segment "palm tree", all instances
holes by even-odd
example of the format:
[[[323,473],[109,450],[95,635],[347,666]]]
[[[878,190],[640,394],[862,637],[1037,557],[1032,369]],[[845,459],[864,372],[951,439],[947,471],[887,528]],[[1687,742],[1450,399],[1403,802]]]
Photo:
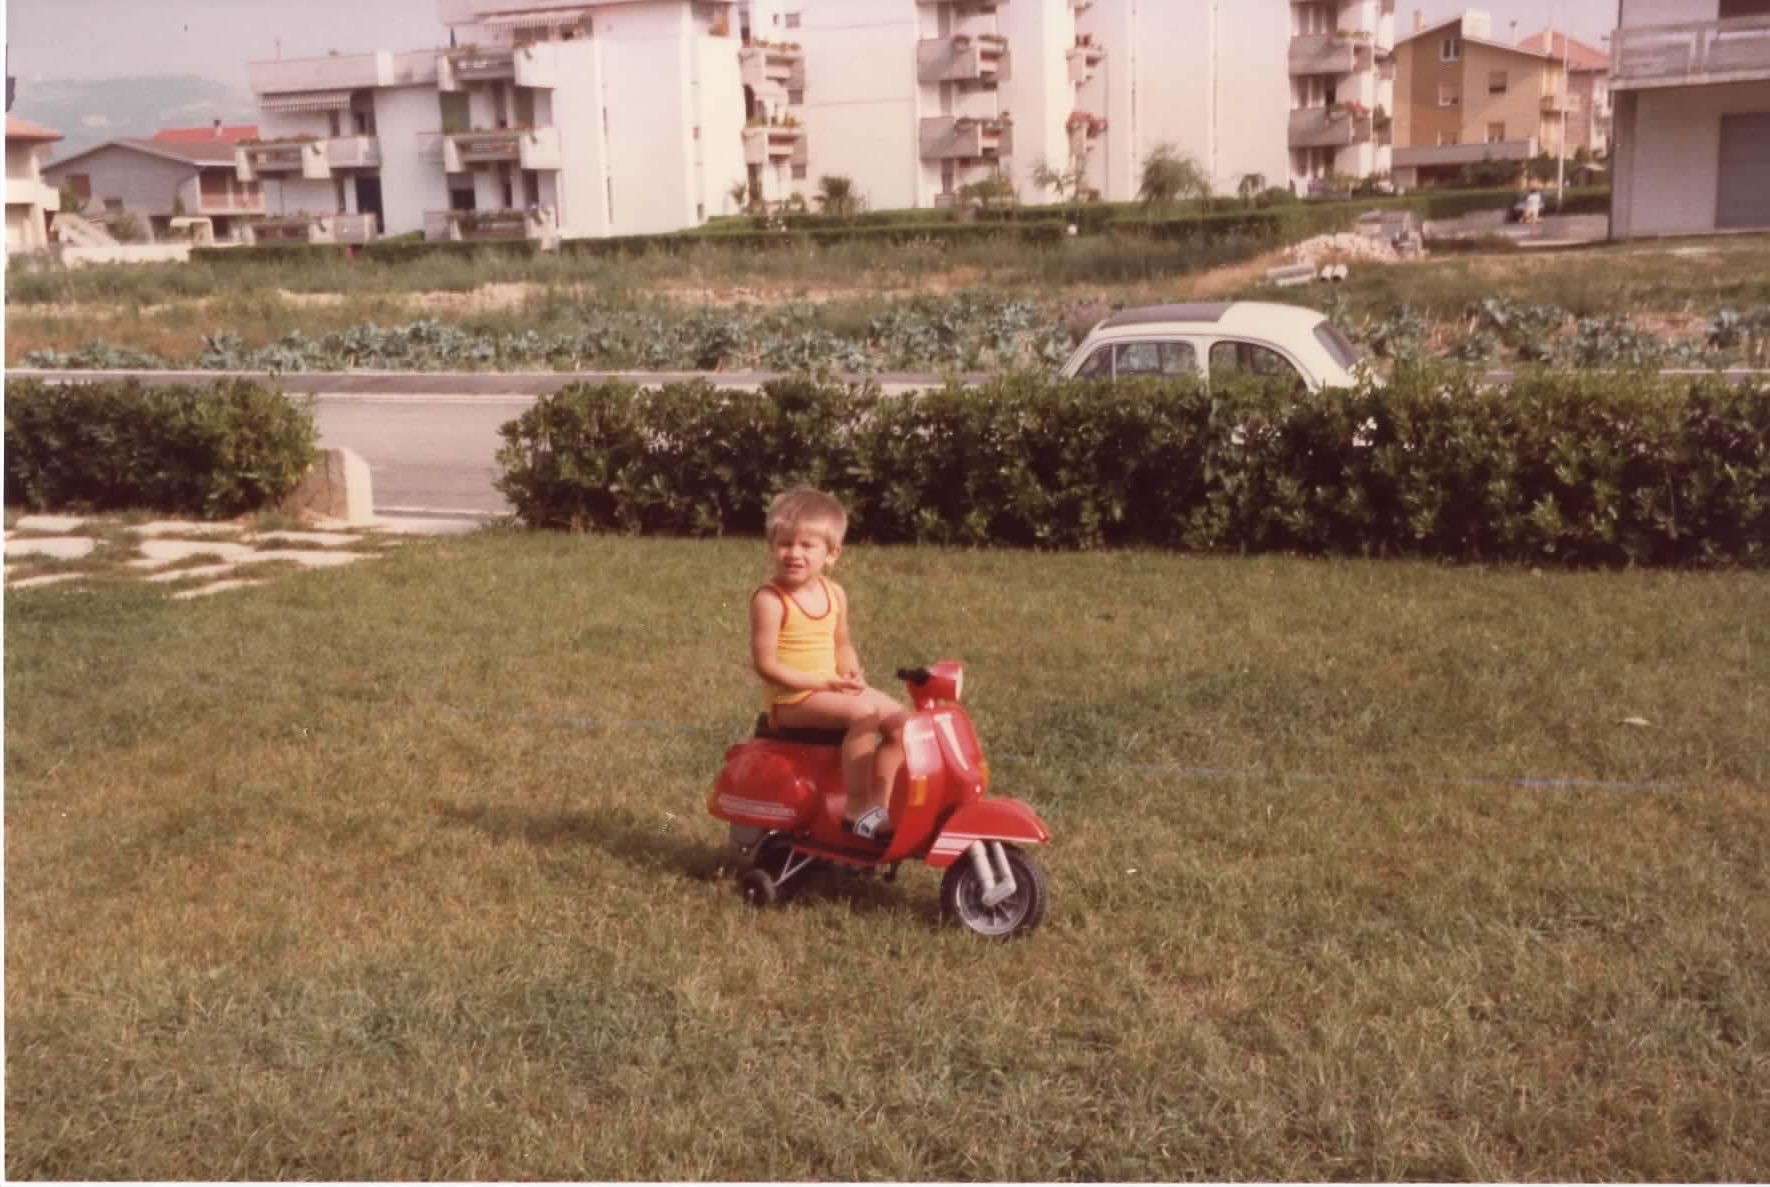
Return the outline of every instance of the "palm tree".
[[[822,213],[840,218],[850,217],[860,210],[860,200],[855,191],[852,179],[842,175],[824,175],[819,178],[818,191],[815,200]]]

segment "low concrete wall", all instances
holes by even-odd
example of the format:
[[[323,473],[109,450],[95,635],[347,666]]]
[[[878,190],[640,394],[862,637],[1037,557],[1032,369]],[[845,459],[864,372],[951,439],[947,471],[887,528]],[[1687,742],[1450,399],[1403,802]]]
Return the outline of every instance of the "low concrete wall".
[[[367,525],[374,517],[370,472],[367,462],[358,454],[346,447],[319,450],[313,465],[296,489],[282,503],[283,510],[297,514],[310,514],[354,525]]]
[[[60,245],[57,254],[62,263],[70,268],[91,264],[183,262],[189,261],[192,244],[186,243],[157,243],[153,244],[121,244],[102,246]]]

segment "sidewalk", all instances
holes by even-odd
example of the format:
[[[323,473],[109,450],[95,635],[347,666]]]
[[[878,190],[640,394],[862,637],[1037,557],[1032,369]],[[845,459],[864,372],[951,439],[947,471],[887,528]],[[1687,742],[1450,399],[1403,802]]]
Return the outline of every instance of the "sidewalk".
[[[79,516],[23,515],[4,531],[6,591],[44,589],[78,590],[100,583],[150,584],[164,589],[172,599],[187,599],[260,585],[310,569],[339,567],[386,555],[411,536],[464,534],[491,523],[490,517],[440,515],[416,511],[378,516],[367,528],[321,521],[311,527],[286,528],[260,517],[216,522],[115,515]]]

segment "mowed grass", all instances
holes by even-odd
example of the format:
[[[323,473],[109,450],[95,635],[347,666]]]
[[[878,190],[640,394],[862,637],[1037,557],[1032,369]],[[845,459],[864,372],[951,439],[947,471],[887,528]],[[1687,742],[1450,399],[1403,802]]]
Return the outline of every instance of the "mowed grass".
[[[852,548],[841,565],[874,679],[907,662],[958,655],[999,792],[1030,800],[1050,823],[1051,916],[1029,940],[997,946],[938,925],[934,874],[907,866],[897,883],[828,877],[786,909],[758,914],[740,904],[703,798],[727,745],[747,731],[758,695],[745,661],[744,606],[765,561],[758,541],[654,541],[506,533],[414,544],[375,564],[184,604],[138,589],[6,595],[6,1171],[12,1178],[669,1179],[1763,1179],[1770,1170],[1770,584],[1762,575],[1544,572],[1301,560]]]

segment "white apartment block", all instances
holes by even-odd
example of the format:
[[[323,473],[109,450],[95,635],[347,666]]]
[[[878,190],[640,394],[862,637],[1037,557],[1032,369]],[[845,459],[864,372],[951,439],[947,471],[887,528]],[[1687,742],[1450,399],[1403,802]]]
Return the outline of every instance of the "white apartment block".
[[[1290,180],[1300,194],[1320,190],[1331,177],[1365,178],[1390,174],[1392,157],[1390,128],[1395,106],[1394,83],[1394,0],[1291,0],[1291,34],[1289,56],[1291,107],[1289,119]]]
[[[1621,238],[1770,228],[1770,0],[1620,0],[1619,26],[1612,38],[1612,237]]]
[[[1032,180],[1039,167],[1081,172],[1083,189],[1110,202],[1136,198],[1146,157],[1164,143],[1199,161],[1221,194],[1252,173],[1272,186],[1339,173],[1363,176],[1388,168],[1374,112],[1394,102],[1383,74],[1393,36],[1391,0],[629,0],[437,0],[450,47],[251,63],[248,80],[259,99],[261,138],[238,147],[238,178],[262,184],[266,213],[254,236],[351,241],[421,230],[428,238],[583,237],[669,232],[743,209],[751,201],[815,200],[820,176],[846,176],[872,209],[951,205],[964,186],[1005,174],[1026,202],[1055,198]]]

